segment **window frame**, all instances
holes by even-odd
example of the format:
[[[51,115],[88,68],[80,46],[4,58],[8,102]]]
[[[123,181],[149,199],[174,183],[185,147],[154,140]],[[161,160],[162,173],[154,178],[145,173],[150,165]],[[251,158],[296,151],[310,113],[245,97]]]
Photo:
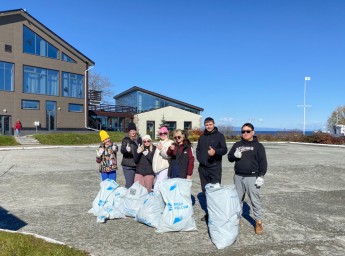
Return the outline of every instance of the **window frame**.
[[[84,104],[70,103],[68,105],[68,112],[79,113],[83,113],[84,111]],[[74,106],[79,106],[81,107],[81,111],[75,111],[71,109],[72,104]]]
[[[22,99],[21,102],[21,109],[26,110],[40,110],[40,101],[38,100],[32,100],[26,99]],[[25,107],[23,106],[24,102],[38,103],[37,104],[37,108],[31,108]]]

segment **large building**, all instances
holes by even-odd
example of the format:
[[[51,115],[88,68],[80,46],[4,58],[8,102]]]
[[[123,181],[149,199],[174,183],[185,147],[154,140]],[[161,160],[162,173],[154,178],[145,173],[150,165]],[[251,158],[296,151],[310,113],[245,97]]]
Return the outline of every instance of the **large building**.
[[[101,104],[101,92],[88,90],[88,72],[95,63],[29,14],[28,12],[22,9],[0,11],[0,134],[9,135],[13,134],[13,125],[18,118],[21,122],[25,132],[30,133],[37,129],[47,131],[65,130],[104,129],[118,131],[127,131],[128,123],[133,121],[138,125],[138,130],[141,135],[149,134],[155,138],[159,127],[163,122],[172,130],[177,128],[184,129],[200,128],[202,108],[137,87],[133,87],[126,91],[115,96],[115,105]]]
[[[180,129],[188,130],[196,128],[201,129],[202,118],[201,113],[204,109],[166,96],[135,86],[113,97],[115,98],[116,105],[123,105],[135,108],[138,112],[134,115],[133,119],[137,126],[139,132],[142,136],[149,133],[152,138],[156,138],[160,126],[164,123],[164,125],[168,126],[169,130]],[[127,124],[122,124],[126,127]]]
[[[87,78],[89,68],[95,65],[95,63],[56,34],[33,17],[26,11],[21,9],[0,12],[0,134],[11,134],[13,125],[18,118],[21,122],[24,129],[33,129],[37,126],[41,129],[49,130],[80,129],[84,128],[88,125]]]

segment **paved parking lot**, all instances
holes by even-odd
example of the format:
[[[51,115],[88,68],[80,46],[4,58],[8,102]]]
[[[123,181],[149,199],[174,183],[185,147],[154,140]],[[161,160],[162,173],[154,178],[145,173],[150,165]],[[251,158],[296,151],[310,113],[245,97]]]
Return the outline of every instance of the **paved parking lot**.
[[[35,233],[63,242],[71,246],[89,251],[94,255],[268,255],[345,255],[345,147],[335,147],[281,143],[266,143],[265,147],[267,152],[269,167],[262,190],[262,196],[264,212],[264,234],[260,236],[255,235],[251,217],[246,217],[242,223],[240,233],[236,242],[232,246],[218,251],[209,238],[206,223],[199,220],[204,214],[197,199],[201,189],[195,162],[192,193],[196,199],[194,210],[198,231],[157,234],[154,229],[138,223],[132,218],[111,220],[104,224],[96,223],[96,217],[87,213],[99,189],[100,180],[95,161],[95,152],[97,145],[81,147],[67,147],[27,148],[17,147],[13,149],[0,148],[0,228]],[[232,184],[233,165],[224,158],[223,165],[223,184]],[[124,178],[121,169],[118,173],[118,183],[124,185]]]

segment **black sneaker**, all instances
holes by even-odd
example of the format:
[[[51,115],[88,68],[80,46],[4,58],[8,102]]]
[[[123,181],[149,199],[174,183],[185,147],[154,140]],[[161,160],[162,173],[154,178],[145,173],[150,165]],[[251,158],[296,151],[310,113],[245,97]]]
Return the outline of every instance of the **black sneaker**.
[[[208,221],[208,214],[205,215],[205,216],[201,218],[201,221]]]

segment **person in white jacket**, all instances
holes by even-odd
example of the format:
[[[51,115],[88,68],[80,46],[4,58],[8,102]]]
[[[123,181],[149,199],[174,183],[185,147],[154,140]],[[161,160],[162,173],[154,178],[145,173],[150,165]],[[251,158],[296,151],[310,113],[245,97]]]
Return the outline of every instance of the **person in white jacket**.
[[[162,126],[159,130],[159,134],[160,140],[157,145],[155,153],[153,157],[152,166],[154,172],[156,176],[156,179],[154,185],[154,190],[155,192],[159,192],[159,183],[167,179],[168,179],[169,157],[166,152],[173,142],[173,141],[169,139],[169,132],[167,128],[167,127]]]

